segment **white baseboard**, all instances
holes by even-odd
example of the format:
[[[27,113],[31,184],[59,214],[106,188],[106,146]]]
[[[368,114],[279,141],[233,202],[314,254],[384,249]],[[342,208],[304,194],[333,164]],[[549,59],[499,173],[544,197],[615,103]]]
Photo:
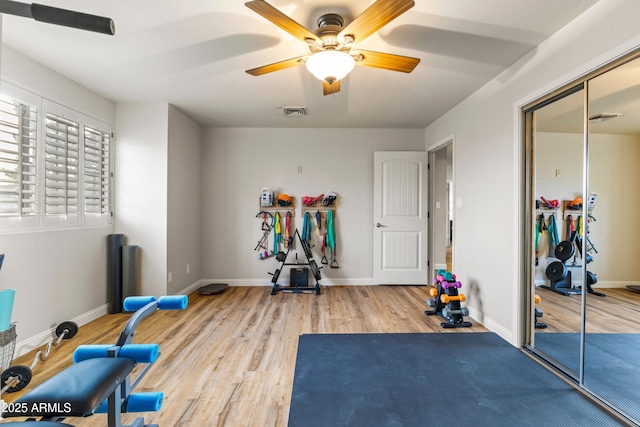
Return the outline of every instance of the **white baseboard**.
[[[490,331],[495,333],[515,347],[519,347],[519,345],[513,341],[514,338],[512,332],[490,318],[486,316],[473,307],[467,307],[469,310],[469,317],[477,322],[481,324]]]
[[[596,284],[592,288],[604,288],[602,289],[611,288],[624,288],[628,285],[634,285],[639,286],[640,282],[636,281],[602,281],[598,280]],[[545,280],[537,279],[535,281],[535,286],[539,286],[544,285],[549,286],[549,281]],[[582,282],[578,281],[572,280],[572,287],[579,287]]]
[[[273,286],[273,283],[267,279],[206,279],[201,281],[203,285],[210,283],[224,283],[230,286],[235,286],[239,287],[244,286]],[[332,279],[322,278],[319,282],[321,286],[337,286],[341,285],[356,286],[362,286],[373,285],[373,278]],[[276,282],[281,286],[289,286],[288,278],[284,278]],[[311,286],[316,283],[310,280],[310,284]]]
[[[178,292],[177,295],[188,295],[190,294],[201,287],[206,283],[208,283],[204,280],[199,280]]]
[[[51,328],[27,339],[16,343],[15,356],[20,356],[47,344],[52,340],[57,339],[55,332],[55,328]],[[105,304],[70,320],[75,323],[80,327],[108,313],[108,304]]]

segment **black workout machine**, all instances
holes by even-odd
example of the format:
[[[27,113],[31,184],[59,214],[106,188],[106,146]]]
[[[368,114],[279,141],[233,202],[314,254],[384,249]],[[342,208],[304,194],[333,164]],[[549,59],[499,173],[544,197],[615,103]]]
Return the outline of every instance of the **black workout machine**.
[[[460,303],[466,301],[465,294],[458,294],[458,289],[462,286],[461,282],[456,281],[456,276],[450,272],[443,270],[438,270],[434,283],[435,288],[430,289],[430,294],[433,298],[426,301],[428,306],[433,309],[424,311],[426,315],[440,315],[448,321],[440,323],[442,328],[472,327],[472,323],[464,320],[464,316],[468,316],[469,312],[467,307],[461,307]]]
[[[575,247],[577,247],[580,257],[588,264],[594,259],[588,254],[584,257],[582,257],[582,240],[577,235],[574,230],[569,240],[562,241],[555,248],[554,254],[558,261],[551,262],[547,267],[545,273],[550,282],[550,285],[540,285],[540,287],[568,296],[575,294],[581,294],[582,290],[574,288],[572,284],[572,276],[570,268],[580,268],[582,265],[567,265],[566,262],[575,255]],[[587,282],[585,287],[588,293],[602,297],[606,294],[595,291],[591,286],[597,282],[597,276],[593,273],[587,270]]]
[[[130,297],[124,300],[124,310],[135,311],[123,329],[114,345],[83,345],[78,347],[74,354],[74,364],[41,384],[14,402],[8,403],[1,414],[2,417],[31,417],[26,421],[1,424],[2,426],[29,427],[71,427],[63,420],[70,417],[86,417],[98,413],[106,413],[108,417],[108,427],[157,427],[157,425],[146,425],[142,417],[137,418],[133,423],[127,426],[122,424],[121,417],[122,413],[159,411],[164,398],[163,392],[132,392],[160,355],[158,344],[132,344],[135,330],[141,321],[158,310],[186,309],[188,302],[187,296],[165,296],[158,299],[154,297]],[[138,364],[146,364],[133,381],[131,373]],[[38,422],[35,417],[42,417]]]

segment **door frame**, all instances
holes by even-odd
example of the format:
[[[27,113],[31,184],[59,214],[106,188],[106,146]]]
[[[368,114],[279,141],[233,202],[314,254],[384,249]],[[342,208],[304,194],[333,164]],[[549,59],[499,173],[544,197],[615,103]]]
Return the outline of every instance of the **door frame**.
[[[435,202],[434,197],[435,185],[434,170],[431,166],[434,162],[436,152],[451,145],[452,149],[452,167],[453,195],[454,201],[456,188],[455,183],[455,134],[452,134],[427,147],[428,171],[428,211],[427,220],[428,244],[427,253],[429,275],[428,278],[429,284],[433,283],[437,267],[434,260],[435,248],[434,217],[436,217],[430,213],[435,212]],[[454,230],[451,242],[452,254],[452,270],[454,270],[455,260],[455,239],[456,235],[455,230],[456,225],[455,214],[455,204],[450,215],[453,217],[453,224]]]

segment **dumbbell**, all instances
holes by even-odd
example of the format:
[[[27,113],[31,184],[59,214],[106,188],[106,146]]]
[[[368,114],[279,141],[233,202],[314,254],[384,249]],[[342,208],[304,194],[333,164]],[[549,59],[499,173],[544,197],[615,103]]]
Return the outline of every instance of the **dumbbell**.
[[[431,288],[430,291],[430,295],[433,297],[437,297],[438,293],[438,290],[435,288]]]
[[[444,281],[441,285],[443,289],[454,288],[460,288],[462,287],[462,283],[460,282],[451,282]]]
[[[455,280],[455,275],[452,273],[445,270],[438,270],[437,272],[437,276],[442,277],[441,281],[448,281]]]
[[[436,301],[433,299],[428,299],[426,302],[428,306],[432,308],[436,306]]]
[[[466,298],[464,294],[460,294],[456,296],[452,296],[444,294],[443,293],[440,297],[441,302],[445,304],[454,301],[466,302]]]
[[[446,318],[449,318],[455,315],[469,316],[469,312],[467,307],[463,307],[459,309],[460,310],[456,309],[453,310],[446,307],[444,307],[442,311],[442,316]]]

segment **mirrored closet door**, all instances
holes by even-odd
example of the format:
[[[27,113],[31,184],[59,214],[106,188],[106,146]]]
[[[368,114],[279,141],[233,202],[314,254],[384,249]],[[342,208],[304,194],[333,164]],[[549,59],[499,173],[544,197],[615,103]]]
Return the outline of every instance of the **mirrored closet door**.
[[[640,366],[636,359],[640,351],[640,225],[636,212],[640,206],[640,62],[636,54],[595,73],[528,108],[524,113],[526,121],[525,152],[527,202],[524,221],[529,250],[526,255],[526,288],[528,313],[527,348],[555,369],[562,372],[586,392],[636,423],[640,420]]]

